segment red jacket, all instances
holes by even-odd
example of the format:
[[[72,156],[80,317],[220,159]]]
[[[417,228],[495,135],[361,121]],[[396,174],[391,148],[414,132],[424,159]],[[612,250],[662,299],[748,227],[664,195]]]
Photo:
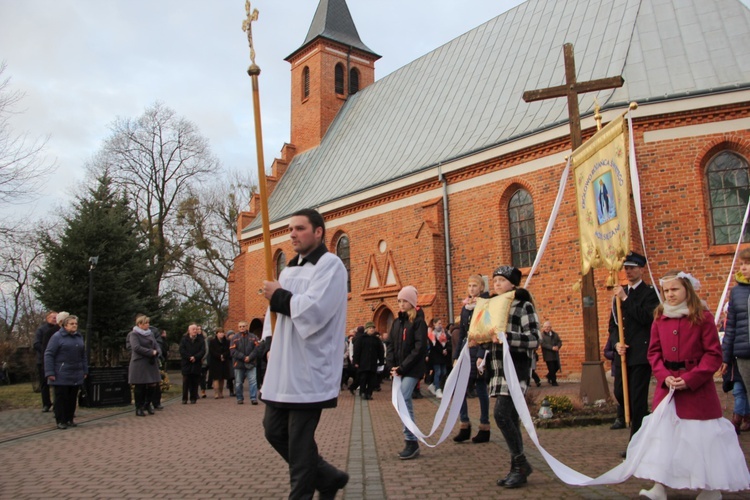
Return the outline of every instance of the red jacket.
[[[654,321],[652,325],[648,358],[657,382],[653,405],[654,409],[664,397],[668,395],[669,389],[664,383],[667,376],[682,377],[689,388],[675,391],[674,398],[677,415],[684,419],[707,420],[722,417],[721,404],[716,390],[713,378],[722,363],[722,353],[717,330],[711,313],[705,310],[702,323],[695,325],[686,318],[670,318],[662,316]],[[665,366],[665,362],[685,362],[685,367],[680,369],[670,369]]]

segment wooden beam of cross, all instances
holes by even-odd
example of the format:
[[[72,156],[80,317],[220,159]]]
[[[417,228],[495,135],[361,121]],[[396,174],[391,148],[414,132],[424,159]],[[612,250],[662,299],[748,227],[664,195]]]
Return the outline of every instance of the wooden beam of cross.
[[[563,46],[566,81],[565,85],[523,92],[523,98],[525,102],[530,102],[552,98],[567,97],[570,127],[571,147],[574,152],[582,144],[578,94],[622,87],[624,83],[622,76],[611,77],[583,82],[577,82],[573,44],[567,43]],[[591,401],[608,396],[609,392],[600,359],[597,303],[593,269],[582,278],[582,303],[584,335],[585,360],[582,372],[581,387],[581,395],[586,397]]]
[[[564,59],[566,79],[566,84],[550,88],[525,91],[522,98],[526,102],[531,102],[561,97],[567,97],[571,135],[572,150],[576,149],[582,145],[578,94],[622,87],[624,80],[622,76],[611,77],[577,83],[573,45],[567,42],[564,46]]]

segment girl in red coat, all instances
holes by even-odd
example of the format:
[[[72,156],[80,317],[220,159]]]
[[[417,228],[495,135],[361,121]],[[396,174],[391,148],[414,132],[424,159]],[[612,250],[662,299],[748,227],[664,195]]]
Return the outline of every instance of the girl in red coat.
[[[631,443],[646,448],[634,476],[655,480],[656,484],[649,490],[641,490],[640,495],[655,499],[667,499],[664,485],[678,489],[701,489],[698,499],[721,499],[720,490],[736,491],[750,488],[750,476],[732,424],[722,417],[722,410],[713,377],[722,364],[722,352],[713,316],[694,292],[701,285],[692,275],[672,270],[660,280],[664,301],[655,311],[655,319],[652,325],[648,358],[657,382],[653,405],[654,409],[674,391],[665,417],[652,422],[658,428],[642,429],[647,433],[656,432],[655,438],[646,443]]]

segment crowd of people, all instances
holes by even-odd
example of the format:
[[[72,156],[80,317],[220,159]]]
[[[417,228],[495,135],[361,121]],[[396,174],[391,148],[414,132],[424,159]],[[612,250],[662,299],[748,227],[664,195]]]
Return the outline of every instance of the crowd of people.
[[[557,387],[562,341],[548,320],[540,324],[532,294],[520,286],[522,271],[510,265],[497,266],[488,279],[478,274],[469,276],[460,316],[445,326],[441,318],[426,319],[415,286],[404,286],[397,295],[398,313],[387,332],[379,332],[372,321],[349,331],[344,342],[339,341],[346,322],[346,268],[324,245],[325,225],[318,211],[303,209],[290,218],[290,239],[297,253],[276,281],[264,281],[260,292],[269,302],[261,338],[249,332],[247,322],[239,322],[237,332],[219,330],[209,339],[198,324],[190,324],[179,346],[183,381],[182,404],[195,404],[212,384],[214,398],[223,399],[225,385],[238,404],[244,404],[246,381],[250,403],[265,402],[264,429],[267,441],[289,465],[290,498],[334,498],[350,479],[347,473],[332,466],[319,455],[314,435],[323,409],[336,407],[340,392],[346,390],[370,401],[385,377],[399,378],[406,413],[414,420],[414,399],[421,397],[420,384],[440,400],[446,379],[464,347],[468,348],[471,367],[455,442],[487,443],[490,439],[490,403],[494,398],[493,418],[510,454],[510,470],[495,483],[508,490],[526,485],[532,470],[525,453],[519,414],[509,391],[516,382],[522,393],[542,381],[536,373],[539,348],[546,366],[548,385]],[[750,249],[741,252],[736,286],[731,290],[721,342],[713,317],[697,294],[700,282],[685,271],[669,271],[658,281],[665,301],[661,303],[654,287],[642,281],[646,258],[631,251],[623,262],[628,285],[614,286],[606,355],[612,358],[616,400],[630,419],[630,442],[622,457],[635,453],[640,459],[634,475],[655,481],[654,486],[640,494],[651,499],[666,498],[665,486],[701,490],[698,499],[721,498],[720,490],[735,491],[750,488],[750,477],[736,435],[750,428],[750,408],[744,381],[750,378]],[[50,312],[36,334],[37,364],[44,381],[42,393],[43,412],[54,408],[58,428],[74,427],[75,397],[89,370],[76,316]],[[134,387],[136,416],[145,416],[162,407],[158,399],[159,365],[167,353],[148,317],[139,314],[126,342],[131,352],[129,381]],[[498,298],[504,306],[502,330],[475,330],[477,303]],[[719,369],[726,376],[726,389],[736,396],[733,423],[724,420],[713,377]],[[649,415],[648,390],[652,375],[657,383],[652,407],[665,400],[671,412],[669,419],[654,419]],[[402,460],[414,459],[421,453],[417,436],[404,424],[404,448],[397,455]],[[479,430],[473,438],[466,397],[479,399]],[[514,370],[505,365],[502,348],[507,348]],[[613,428],[625,427],[619,414]],[[54,387],[54,406],[48,387]],[[645,433],[658,438],[644,441]]]

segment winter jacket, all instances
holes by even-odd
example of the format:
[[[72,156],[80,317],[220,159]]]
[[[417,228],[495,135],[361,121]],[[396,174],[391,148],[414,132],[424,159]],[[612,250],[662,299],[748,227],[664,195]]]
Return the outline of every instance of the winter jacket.
[[[230,348],[230,342],[226,337],[222,339],[215,337],[209,341],[208,367],[212,379],[217,380],[221,380],[230,378],[231,363]]]
[[[181,358],[181,370],[183,375],[201,375],[201,361],[204,356],[206,351],[205,346],[205,341],[203,335],[198,335],[193,339],[190,338],[189,334],[185,334],[181,340],[179,349]],[[193,362],[189,361],[191,357],[195,358]]]
[[[37,364],[43,364],[45,351],[51,338],[60,328],[57,324],[52,324],[45,322],[36,329],[35,336],[35,340],[33,346],[36,353],[36,360]]]
[[[422,309],[418,309],[413,324],[409,319],[407,313],[399,312],[398,317],[393,321],[390,332],[389,337],[391,343],[388,355],[388,364],[393,367],[398,367],[397,374],[406,377],[422,378],[426,370],[427,338],[427,327]]]
[[[145,336],[134,329],[127,335],[127,343],[131,351],[131,358],[129,366],[128,381],[131,384],[147,384],[158,383],[161,379],[157,360],[159,351],[156,340],[150,331]]]
[[[665,383],[666,376],[681,377],[687,385],[687,389],[675,391],[673,398],[677,415],[682,419],[705,420],[720,418],[722,414],[721,404],[716,389],[713,377],[722,362],[722,353],[713,315],[709,311],[704,311],[702,322],[696,325],[691,323],[686,317],[676,318],[660,317],[653,322],[648,357],[657,383],[654,395],[653,407],[656,408],[661,400],[668,395],[669,390]],[[684,367],[678,368],[670,363],[684,363]]]
[[[88,373],[88,365],[83,338],[79,332],[68,333],[65,329],[61,329],[52,336],[45,352],[44,364],[45,368],[45,377],[55,376],[55,380],[49,382],[50,385],[63,386],[71,386],[82,385],[85,377]]]
[[[437,337],[435,342],[430,345],[428,356],[428,364],[432,366],[440,365],[447,366],[452,358],[452,346],[450,338],[446,336],[446,342],[444,346]]]
[[[255,352],[259,342],[258,338],[255,334],[249,333],[243,334],[238,334],[234,337],[230,346],[233,369],[250,369],[255,368],[258,354],[260,354]],[[249,357],[249,362],[244,361],[245,357]]]
[[[540,333],[538,317],[529,292],[522,288],[516,288],[515,297],[509,309],[506,331],[509,352],[514,364],[517,377],[524,392],[527,388],[531,373],[532,356],[539,344],[539,337]],[[483,347],[488,348],[487,368],[490,380],[488,389],[490,396],[509,395],[502,359],[502,344],[496,343],[488,343]]]
[[[551,349],[556,346],[559,348],[562,346],[562,342],[558,334],[554,331],[550,331],[549,334],[545,332],[540,333],[543,358],[544,361],[559,361],[559,350],[557,351]]]
[[[383,344],[379,337],[374,334],[372,335],[365,335],[359,339],[355,345],[353,361],[357,368],[358,372],[376,372],[378,365],[384,365],[384,359]]]
[[[731,289],[724,336],[722,342],[723,362],[730,365],[734,357],[746,359],[750,357],[750,336],[749,332],[750,322],[749,316],[750,306],[750,280],[744,277],[740,271],[736,275],[737,284]]]

